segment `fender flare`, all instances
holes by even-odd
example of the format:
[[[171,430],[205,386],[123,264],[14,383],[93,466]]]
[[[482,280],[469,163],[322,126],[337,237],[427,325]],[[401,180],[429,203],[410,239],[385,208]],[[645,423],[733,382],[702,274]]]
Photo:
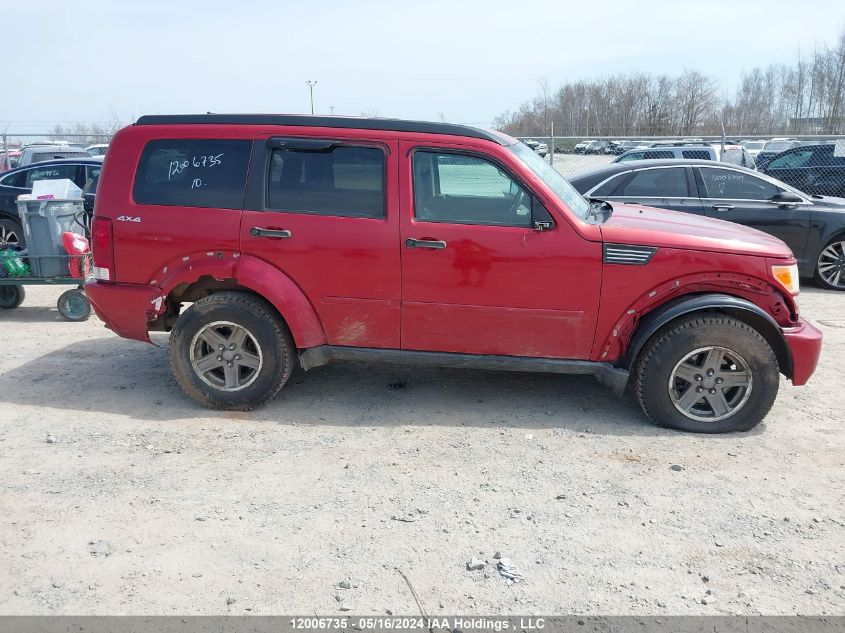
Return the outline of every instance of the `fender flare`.
[[[327,337],[314,308],[303,292],[286,274],[262,260],[252,256],[242,255],[237,261],[235,275],[237,283],[258,294],[273,305],[288,325],[297,348],[302,349],[327,344]]]
[[[178,284],[191,284],[206,275],[221,282],[231,278],[240,286],[247,289],[269,302],[280,314],[290,330],[297,348],[302,349],[327,344],[327,339],[319,319],[312,305],[301,289],[285,274],[277,268],[258,258],[230,251],[215,251],[206,253],[197,253],[183,257],[162,268],[160,272],[163,277],[159,280],[151,280],[151,285],[160,287],[165,295],[169,295]]]
[[[792,356],[780,327],[771,315],[751,301],[727,294],[715,293],[709,293],[691,296],[683,296],[665,303],[646,315],[640,322],[631,339],[624,360],[624,367],[631,370],[643,347],[656,331],[674,319],[695,312],[707,310],[717,310],[749,323],[766,339],[777,357],[781,373],[791,378],[792,374]]]

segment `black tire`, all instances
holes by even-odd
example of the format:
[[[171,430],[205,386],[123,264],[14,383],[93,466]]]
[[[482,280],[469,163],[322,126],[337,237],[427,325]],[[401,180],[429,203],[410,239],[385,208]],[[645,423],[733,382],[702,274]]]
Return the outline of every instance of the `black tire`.
[[[25,296],[25,291],[23,286],[18,285],[0,285],[0,309],[14,309],[20,306],[24,300]]]
[[[814,272],[815,279],[819,285],[826,289],[841,291],[845,291],[845,235],[840,235],[826,244],[819,254]]]
[[[221,292],[197,301],[180,316],[173,329],[170,339],[170,358],[172,371],[177,382],[187,395],[202,405],[216,409],[246,411],[259,407],[275,396],[288,380],[296,363],[296,350],[289,330],[270,304],[250,294],[238,292]],[[242,355],[230,357],[216,356],[219,365],[201,373],[197,366],[207,359],[213,363],[215,351],[205,337],[229,336],[227,343],[232,340],[239,328],[245,331],[244,342],[236,349],[256,361],[257,368],[237,364]],[[225,364],[232,371],[234,383],[229,388],[229,376]],[[234,354],[225,348],[220,354]]]
[[[61,294],[57,301],[57,308],[62,317],[67,321],[76,322],[83,322],[89,319],[92,311],[91,304],[83,290],[77,289],[70,289]]]
[[[5,217],[0,217],[0,251],[11,246],[24,246],[24,236],[21,224],[13,219]]]
[[[779,387],[779,369],[776,357],[765,338],[751,326],[734,318],[716,313],[706,313],[680,318],[666,325],[648,341],[638,359],[634,387],[637,398],[646,416],[658,426],[699,433],[723,433],[750,430],[764,418],[774,403]],[[724,381],[743,374],[728,374],[729,369],[741,369],[743,365],[747,366],[746,376],[750,374],[747,387],[719,387]],[[707,351],[692,355],[696,350],[713,350],[713,354],[721,354],[720,368],[713,378],[705,368]],[[722,417],[711,403],[717,401],[727,404],[727,413]],[[685,401],[686,391],[693,388],[703,392],[699,400],[692,400],[697,393],[689,391],[689,399]],[[691,374],[689,382],[677,376],[687,372]],[[691,401],[687,414],[678,408]],[[726,375],[719,384],[713,384],[720,375]],[[673,393],[678,402],[678,407],[673,400]]]

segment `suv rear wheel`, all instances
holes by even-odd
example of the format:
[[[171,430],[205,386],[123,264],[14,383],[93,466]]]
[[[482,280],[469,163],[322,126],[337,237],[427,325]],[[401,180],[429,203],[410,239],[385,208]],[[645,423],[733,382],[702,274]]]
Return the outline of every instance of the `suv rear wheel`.
[[[170,341],[171,368],[178,383],[188,396],[208,407],[229,410],[250,410],[260,406],[277,394],[290,376],[295,360],[295,348],[288,329],[272,308],[260,298],[241,292],[221,292],[197,301],[180,316],[173,329]]]
[[[742,321],[717,313],[709,313],[682,318],[668,324],[651,338],[641,354],[636,375],[635,392],[645,414],[657,425],[694,432],[719,433],[750,430],[762,420],[773,405],[779,386],[778,362],[770,346],[760,333]]]

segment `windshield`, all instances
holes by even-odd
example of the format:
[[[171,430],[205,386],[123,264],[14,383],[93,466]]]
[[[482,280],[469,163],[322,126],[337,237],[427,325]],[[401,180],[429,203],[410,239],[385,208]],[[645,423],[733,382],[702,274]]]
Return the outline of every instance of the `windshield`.
[[[765,151],[770,151],[779,152],[792,148],[792,142],[767,142],[764,147]]]
[[[580,218],[586,218],[590,211],[590,204],[562,175],[537,154],[521,142],[508,147],[517,157],[525,165],[547,185],[568,208]]]

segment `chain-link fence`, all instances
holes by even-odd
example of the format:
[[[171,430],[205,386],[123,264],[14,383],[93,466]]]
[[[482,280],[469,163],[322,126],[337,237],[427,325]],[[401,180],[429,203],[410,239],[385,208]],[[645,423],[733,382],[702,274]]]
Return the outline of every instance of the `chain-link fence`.
[[[37,133],[29,132],[23,133],[6,130],[0,133],[0,172],[6,171],[17,166],[25,149],[31,148],[28,153],[36,155],[28,158],[28,163],[60,157],[78,157],[85,154],[97,156],[105,154],[105,149],[111,139],[112,134],[86,133]]]
[[[751,168],[782,181],[807,194],[845,197],[845,137],[825,136],[726,138],[711,136],[690,138],[672,137],[603,138],[567,137],[554,137],[548,134],[519,138],[545,157],[567,178],[603,168],[613,162],[655,159],[708,159]]]

